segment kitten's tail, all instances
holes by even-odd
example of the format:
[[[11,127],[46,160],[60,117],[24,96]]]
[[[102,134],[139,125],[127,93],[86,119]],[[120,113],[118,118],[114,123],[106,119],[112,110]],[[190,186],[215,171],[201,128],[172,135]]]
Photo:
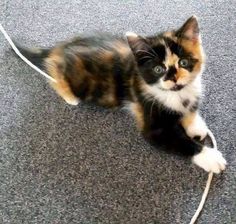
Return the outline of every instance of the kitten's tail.
[[[43,70],[44,64],[43,62],[45,57],[47,57],[50,51],[50,49],[44,49],[30,50],[22,47],[18,45],[18,46],[15,45],[12,40],[4,29],[2,25],[0,23],[0,30],[8,42],[11,46],[14,51],[21,59],[35,70],[48,79],[54,82],[58,82],[57,81],[42,70],[38,67],[41,67]]]
[[[21,53],[24,57],[25,57],[33,64],[39,68],[45,71],[46,70],[45,67],[44,63],[45,59],[49,56],[50,50],[51,49],[41,48],[30,48],[24,47],[20,44],[15,41],[14,42],[17,48]]]

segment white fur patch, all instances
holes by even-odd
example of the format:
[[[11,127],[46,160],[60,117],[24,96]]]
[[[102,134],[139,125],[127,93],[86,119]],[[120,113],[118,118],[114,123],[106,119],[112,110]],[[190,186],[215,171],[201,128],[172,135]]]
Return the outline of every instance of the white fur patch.
[[[190,104],[194,103],[201,95],[201,75],[197,75],[199,76],[192,82],[186,86],[182,89],[178,91],[163,90],[154,85],[155,86],[151,86],[147,85],[146,87],[146,91],[159,101],[168,108],[175,111],[185,113],[189,112],[188,108],[184,107],[182,102],[187,99],[190,101]]]
[[[65,100],[68,104],[73,105],[75,106],[79,104],[80,100],[76,98],[72,98],[74,99],[65,99]]]
[[[203,120],[199,114],[197,114],[195,118],[191,124],[186,128],[186,132],[189,137],[194,138],[196,136],[200,136],[200,140],[202,140],[206,137],[208,129],[206,124],[204,120]]]
[[[220,151],[217,150],[212,148],[206,147],[204,147],[202,151],[198,154],[194,156],[193,157],[192,161],[197,165],[205,170],[205,171],[210,172],[219,173],[225,169],[227,163],[226,161],[223,157]]]
[[[128,32],[125,33],[125,36],[130,37],[138,37],[138,35],[136,33],[128,31]]]

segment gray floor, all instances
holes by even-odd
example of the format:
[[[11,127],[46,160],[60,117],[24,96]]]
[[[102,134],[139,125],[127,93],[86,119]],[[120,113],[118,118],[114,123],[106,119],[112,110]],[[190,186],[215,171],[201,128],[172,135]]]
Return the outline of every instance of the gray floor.
[[[98,107],[82,104],[77,107],[66,105],[49,87],[43,78],[23,62],[14,56],[2,35],[0,35],[0,129],[0,223],[54,223],[79,223],[83,224],[102,223],[131,223],[135,224],[148,223],[159,224],[188,223],[198,204],[206,182],[207,174],[184,159],[154,150],[143,140],[136,130],[132,117],[122,110],[108,111]],[[179,0],[155,1],[114,0],[110,1],[42,0],[36,1],[6,0],[0,3],[0,21],[12,37],[30,45],[51,46],[54,42],[63,40],[78,33],[99,30],[121,33],[132,30],[142,34],[150,34],[169,28],[176,27],[193,14],[199,15],[203,41],[208,60],[204,74],[205,96],[202,108],[202,113],[218,140],[218,144],[229,164],[226,172],[215,177],[210,192],[205,208],[198,223],[205,224],[227,224],[236,223],[236,163],[235,140],[235,82],[236,68],[235,64],[236,40],[236,4],[235,0],[201,1],[183,1]]]

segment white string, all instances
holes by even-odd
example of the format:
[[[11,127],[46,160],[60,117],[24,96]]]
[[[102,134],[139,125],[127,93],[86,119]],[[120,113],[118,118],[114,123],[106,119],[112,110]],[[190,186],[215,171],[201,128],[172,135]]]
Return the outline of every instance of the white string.
[[[208,135],[209,135],[211,139],[213,144],[213,148],[217,150],[217,143],[213,134],[210,130],[209,128],[208,131]]]
[[[190,224],[194,224],[199,216],[200,213],[203,208],[204,205],[208,194],[211,183],[213,176],[213,172],[209,172],[207,181],[206,186],[204,191],[199,205],[195,213],[190,222]]]
[[[3,34],[8,42],[11,46],[12,48],[19,57],[30,66],[35,70],[44,76],[48,79],[54,82],[58,82],[56,80],[47,74],[36,66],[29,61],[26,57],[22,55],[13,42],[9,36],[6,32],[1,24],[0,25],[0,30]]]
[[[207,181],[206,186],[203,193],[200,203],[195,213],[190,222],[190,224],[194,224],[199,216],[199,215],[202,210],[206,200],[210,187],[213,176],[213,172],[209,172]],[[209,135],[211,139],[213,144],[213,148],[217,150],[217,143],[214,136],[212,132],[208,129],[208,135]]]

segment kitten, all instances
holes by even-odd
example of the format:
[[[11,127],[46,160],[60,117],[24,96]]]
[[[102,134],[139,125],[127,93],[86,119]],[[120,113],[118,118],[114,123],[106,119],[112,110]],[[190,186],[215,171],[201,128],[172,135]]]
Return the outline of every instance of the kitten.
[[[107,35],[98,35],[94,37],[78,37],[68,42],[61,43],[50,49],[36,49],[36,50],[20,48],[21,52],[33,63],[42,68],[58,82],[50,82],[54,90],[69,104],[76,105],[82,100],[92,102],[107,107],[115,107],[129,104],[130,109],[136,120],[138,128],[149,142],[158,147],[187,156],[191,156],[194,163],[207,171],[218,173],[225,169],[226,162],[219,151],[205,146],[194,138],[198,137],[202,140],[206,137],[208,128],[198,112],[199,100],[201,96],[201,76],[204,65],[204,55],[201,43],[198,23],[196,17],[191,16],[180,29],[148,37],[142,37],[133,33],[127,33],[126,38]]]

